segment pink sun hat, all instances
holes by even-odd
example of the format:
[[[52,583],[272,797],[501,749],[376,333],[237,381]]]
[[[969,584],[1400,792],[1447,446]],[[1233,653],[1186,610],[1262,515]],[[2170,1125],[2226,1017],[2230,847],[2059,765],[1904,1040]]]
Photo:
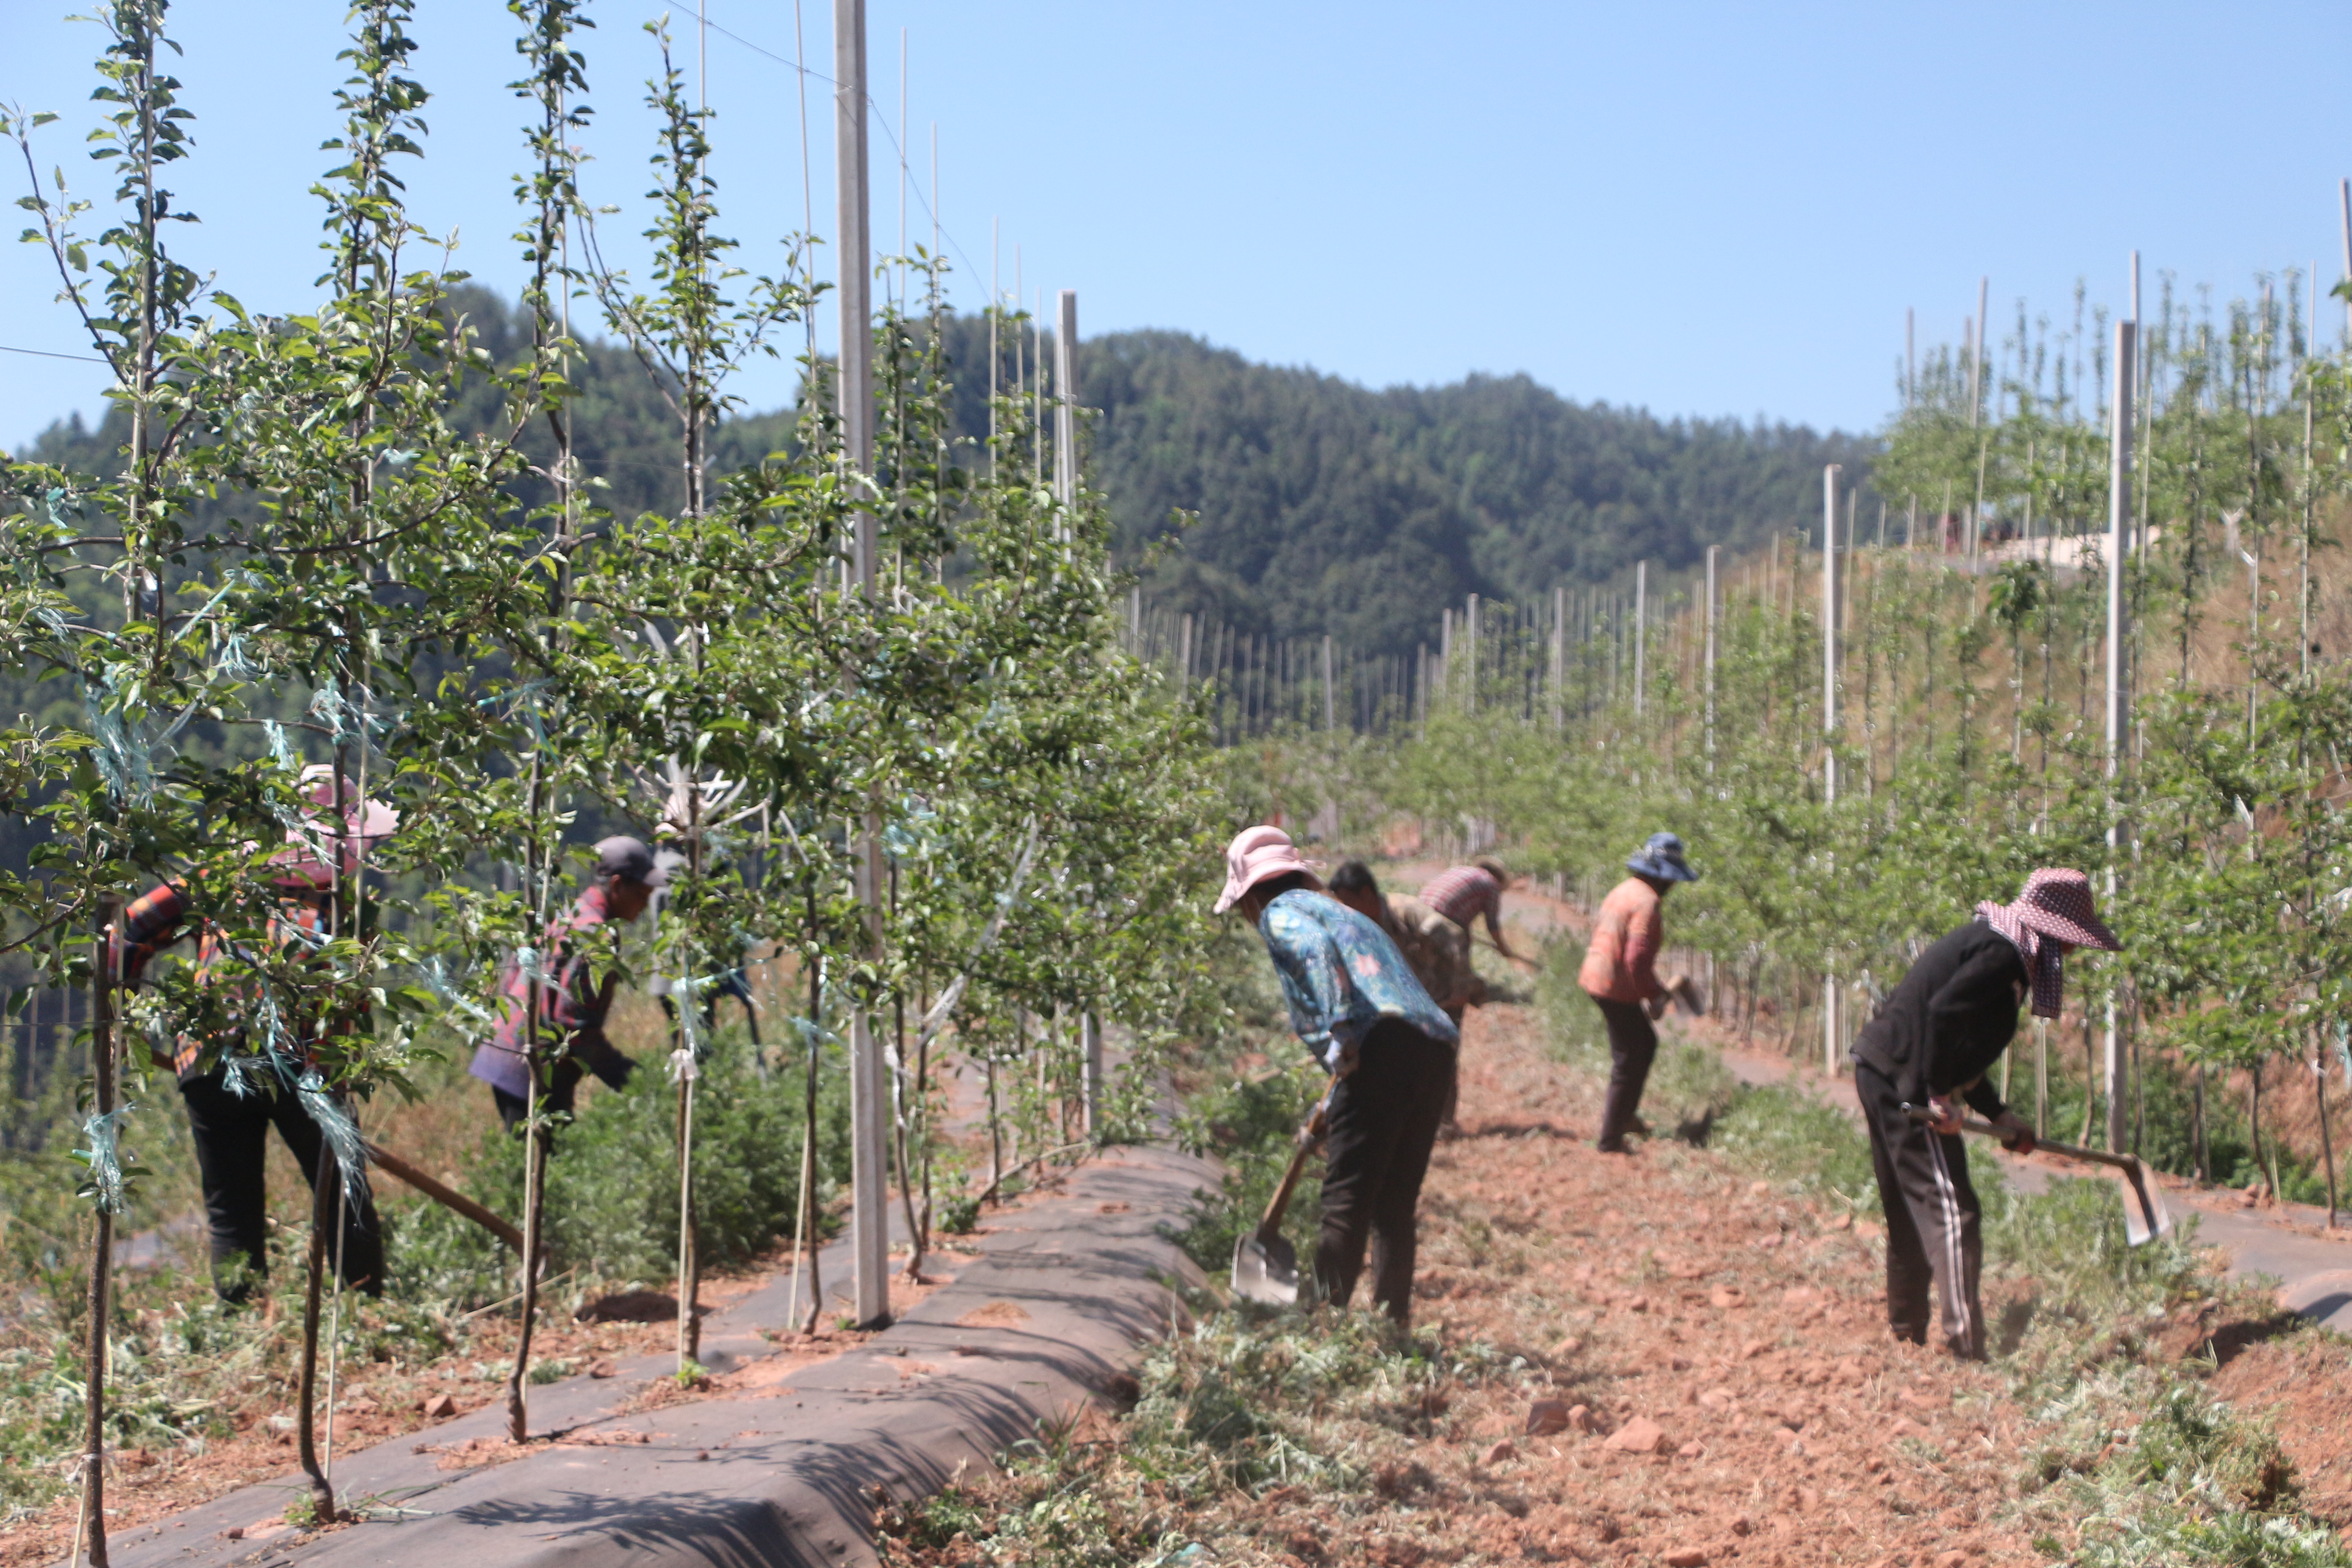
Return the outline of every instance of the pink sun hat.
[[[398,826],[400,813],[379,801],[359,799],[356,788],[345,784],[345,830],[340,835],[332,830],[337,791],[333,765],[316,763],[303,768],[295,787],[305,803],[300,825],[286,830],[287,847],[271,857],[274,878],[281,883],[321,889],[329,887],[336,877],[331,862],[340,859],[344,875],[357,871],[372,847],[393,836]]]
[[[2079,869],[2044,867],[2031,873],[2018,899],[2007,908],[2018,921],[2038,932],[2083,948],[2116,952],[2121,950],[2119,939],[2097,915],[2088,878]]]
[[[1313,871],[1317,863],[1302,859],[1288,835],[1278,827],[1263,826],[1247,828],[1234,838],[1226,851],[1228,878],[1212,912],[1222,914],[1230,909],[1255,884],[1286,873]]]

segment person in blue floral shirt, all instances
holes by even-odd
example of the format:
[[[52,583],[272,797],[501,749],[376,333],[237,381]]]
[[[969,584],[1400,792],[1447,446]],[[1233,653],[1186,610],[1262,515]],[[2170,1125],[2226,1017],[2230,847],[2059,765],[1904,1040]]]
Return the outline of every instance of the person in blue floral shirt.
[[[1458,1030],[1425,991],[1393,942],[1375,922],[1328,896],[1285,832],[1263,826],[1239,834],[1227,850],[1228,878],[1215,911],[1236,908],[1258,928],[1279,978],[1295,1033],[1335,1079],[1326,1117],[1327,1164],[1314,1272],[1319,1294],[1338,1305],[1349,1301],[1370,1244],[1373,1301],[1401,1325],[1408,1321],[1416,1245],[1418,1196],[1454,1082]]]

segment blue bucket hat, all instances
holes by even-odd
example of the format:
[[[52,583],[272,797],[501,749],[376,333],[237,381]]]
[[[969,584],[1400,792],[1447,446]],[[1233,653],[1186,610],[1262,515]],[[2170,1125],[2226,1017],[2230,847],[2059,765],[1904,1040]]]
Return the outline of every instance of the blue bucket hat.
[[[1696,882],[1700,875],[1685,861],[1684,846],[1678,836],[1670,832],[1659,832],[1651,836],[1642,849],[1631,857],[1626,863],[1628,869],[1636,874],[1669,882]]]

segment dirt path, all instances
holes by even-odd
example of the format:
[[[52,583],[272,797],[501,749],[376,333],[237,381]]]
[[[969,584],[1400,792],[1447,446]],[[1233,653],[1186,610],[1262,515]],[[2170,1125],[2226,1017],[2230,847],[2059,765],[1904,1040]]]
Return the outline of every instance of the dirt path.
[[[1464,1476],[1466,1496],[1454,1521],[1468,1549],[1516,1555],[1783,1564],[1935,1562],[2037,1562],[2026,1540],[1989,1521],[2018,1469],[2021,1414],[2005,1401],[1995,1375],[1890,1342],[1883,1326],[1879,1245],[1738,1173],[1708,1152],[1660,1142],[1630,1156],[1601,1156],[1591,1146],[1598,1088],[1550,1063],[1529,1009],[1497,1005],[1473,1012],[1465,1040],[1464,1138],[1439,1149],[1423,1206],[1423,1321],[1528,1350],[1551,1368],[1552,1389],[1489,1395],[1454,1410],[1428,1462]],[[1527,1436],[1531,1396],[1586,1405],[1599,1430]]]

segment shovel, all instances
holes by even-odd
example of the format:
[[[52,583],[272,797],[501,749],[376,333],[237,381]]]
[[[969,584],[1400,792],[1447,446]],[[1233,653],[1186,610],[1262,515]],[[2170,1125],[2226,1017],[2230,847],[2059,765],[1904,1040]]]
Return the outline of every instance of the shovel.
[[[1279,1229],[1286,1209],[1322,1131],[1329,1097],[1328,1091],[1298,1134],[1293,1157],[1256,1230],[1236,1241],[1231,1273],[1231,1287],[1236,1297],[1271,1306],[1292,1306],[1299,1300],[1300,1286],[1296,1249]]]
[[[2120,1171],[2133,1200],[2125,1206],[2126,1243],[2135,1247],[2170,1234],[2174,1225],[2159,1188],[2145,1163],[2137,1156],[2093,1150],[2037,1138],[2035,1146],[2063,1157],[2109,1166]],[[1960,1124],[1963,1131],[2004,1141],[2015,1138],[2015,1132],[1973,1118],[1964,1118]],[[1907,1105],[1904,1109],[1914,1121],[1925,1123],[1930,1120],[1929,1111]]]

